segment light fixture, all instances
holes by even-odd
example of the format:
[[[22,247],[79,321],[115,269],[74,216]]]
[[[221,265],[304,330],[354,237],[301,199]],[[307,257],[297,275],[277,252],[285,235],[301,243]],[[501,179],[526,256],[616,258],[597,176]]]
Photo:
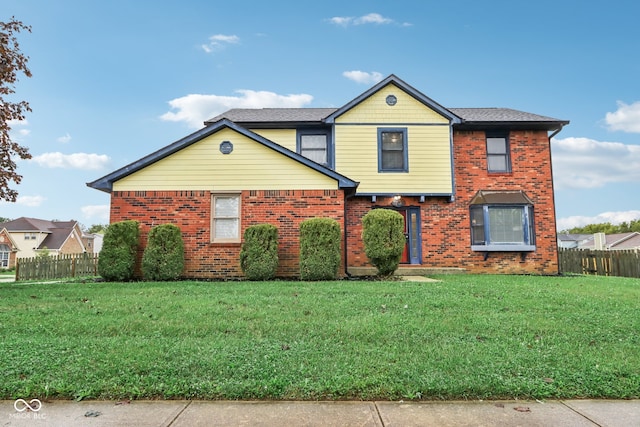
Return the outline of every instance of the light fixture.
[[[393,196],[391,203],[392,206],[397,207],[402,207],[404,204],[401,195],[397,195]]]

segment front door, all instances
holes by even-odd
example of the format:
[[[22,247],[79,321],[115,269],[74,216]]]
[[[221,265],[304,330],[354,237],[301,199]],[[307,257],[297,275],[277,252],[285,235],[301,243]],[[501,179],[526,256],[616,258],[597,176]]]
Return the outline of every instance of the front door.
[[[421,243],[420,220],[420,208],[416,207],[408,207],[404,208],[401,208],[397,211],[404,217],[406,244],[400,262],[406,264],[421,264]]]

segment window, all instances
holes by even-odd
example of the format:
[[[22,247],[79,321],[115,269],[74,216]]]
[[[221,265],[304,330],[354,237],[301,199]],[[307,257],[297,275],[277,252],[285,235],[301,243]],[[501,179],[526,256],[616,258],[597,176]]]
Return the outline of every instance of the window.
[[[297,139],[297,150],[299,154],[315,162],[328,167],[332,166],[330,147],[330,135],[329,131],[322,129],[304,129],[298,130]]]
[[[378,131],[378,166],[379,172],[408,172],[407,128],[380,128]]]
[[[8,268],[9,266],[9,258],[11,250],[10,250],[9,246],[4,244],[0,244],[0,268]]]
[[[510,172],[511,168],[509,150],[509,137],[507,132],[487,132],[486,135],[487,161],[488,172]]]
[[[26,240],[36,240],[37,238],[37,237],[36,233],[25,233],[24,238]]]
[[[217,194],[212,196],[212,233],[211,240],[215,243],[240,242],[240,195],[234,194]]]
[[[533,205],[526,195],[520,191],[502,192],[487,192],[479,191],[470,205],[471,237],[472,250],[477,251],[535,251],[535,241],[533,215]]]

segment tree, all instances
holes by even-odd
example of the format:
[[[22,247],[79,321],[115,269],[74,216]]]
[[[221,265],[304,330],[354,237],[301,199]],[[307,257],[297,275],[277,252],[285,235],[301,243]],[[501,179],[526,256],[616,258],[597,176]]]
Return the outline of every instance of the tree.
[[[31,33],[31,27],[26,25],[12,17],[9,22],[0,22],[0,200],[15,202],[18,194],[16,190],[10,188],[11,182],[19,184],[23,177],[17,173],[15,160],[16,156],[23,160],[31,158],[28,148],[20,145],[16,142],[11,140],[10,133],[12,121],[21,121],[25,119],[25,113],[32,111],[27,101],[11,102],[5,98],[15,92],[15,84],[18,80],[18,75],[21,71],[26,77],[31,77],[31,72],[27,66],[28,58],[20,50],[16,34],[23,30]]]
[[[102,224],[92,224],[87,231],[90,234],[96,234],[103,233],[105,232],[108,225]]]

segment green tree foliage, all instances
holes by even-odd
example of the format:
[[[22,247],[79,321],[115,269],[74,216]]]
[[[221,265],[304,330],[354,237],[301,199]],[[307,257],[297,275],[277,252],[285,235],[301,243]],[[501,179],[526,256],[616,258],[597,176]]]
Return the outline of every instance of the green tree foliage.
[[[178,279],[182,274],[184,267],[184,243],[182,239],[181,231],[178,226],[171,224],[164,224],[152,228],[149,233],[147,245],[144,250],[141,267],[144,278],[150,280],[157,280],[161,281],[174,280]]]
[[[258,224],[249,227],[245,230],[243,243],[240,254],[240,266],[245,275],[248,280],[269,280],[275,278],[278,265],[278,231],[276,227],[270,224]]]
[[[313,218],[302,222],[300,228],[300,276],[302,280],[336,280],[341,258],[340,245],[341,234],[340,225],[336,220],[328,218]]]
[[[87,232],[91,234],[96,234],[105,232],[108,226],[109,225],[101,224],[93,224],[88,228]]]
[[[139,222],[130,220],[113,223],[108,227],[104,237],[102,249],[98,261],[98,274],[108,281],[126,281],[130,280],[134,277],[137,251],[139,244]]]
[[[15,84],[18,80],[19,72],[30,78],[32,74],[27,66],[28,58],[21,52],[16,34],[23,30],[31,33],[31,27],[25,25],[14,17],[8,22],[0,22],[0,200],[15,202],[18,194],[16,190],[10,188],[11,182],[19,184],[23,177],[17,173],[16,156],[20,159],[28,159],[32,157],[27,148],[12,140],[10,134],[12,122],[25,120],[25,113],[32,111],[27,101],[11,102],[6,98],[15,93]]]
[[[589,234],[600,233],[611,234],[633,232],[640,232],[640,219],[629,221],[629,223],[623,222],[617,225],[611,224],[610,222],[594,224],[590,224],[583,227],[576,227],[564,232],[571,234]]]
[[[365,252],[371,263],[377,268],[379,276],[388,276],[394,273],[398,267],[406,242],[404,234],[404,218],[398,212],[388,209],[373,209],[364,216],[362,221],[363,229],[362,235],[364,244]]]

